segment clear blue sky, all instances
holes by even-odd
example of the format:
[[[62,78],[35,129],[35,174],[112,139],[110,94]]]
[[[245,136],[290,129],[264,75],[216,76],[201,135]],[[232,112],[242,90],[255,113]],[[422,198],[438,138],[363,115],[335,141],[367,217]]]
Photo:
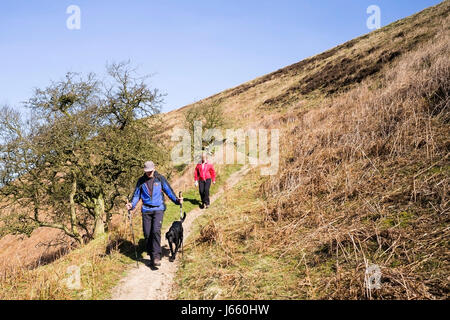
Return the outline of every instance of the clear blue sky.
[[[43,0],[39,1],[1,0],[0,5],[0,104],[8,103],[13,106],[17,106],[31,95],[33,87],[45,87],[51,79],[60,79],[67,71],[94,72],[102,74],[107,61],[119,61],[131,59],[143,74],[156,73],[150,83],[167,94],[163,111],[168,111],[180,107],[321,52],[370,31],[366,28],[367,6],[374,4],[381,8],[381,25],[386,25],[442,1],[438,0],[316,0],[311,1],[293,0],[194,0],[176,1],[132,0],[122,1],[70,0]],[[66,8],[73,3],[81,8],[81,30],[69,30],[66,26]]]

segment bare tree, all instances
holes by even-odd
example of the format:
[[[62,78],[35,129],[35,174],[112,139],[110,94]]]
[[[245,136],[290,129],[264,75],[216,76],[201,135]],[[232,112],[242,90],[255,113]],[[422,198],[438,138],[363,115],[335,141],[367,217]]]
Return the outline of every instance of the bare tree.
[[[195,126],[196,122],[200,122],[203,130],[221,128],[225,126],[225,118],[223,113],[222,102],[220,99],[209,102],[202,102],[198,105],[192,107],[187,110],[184,115],[185,127],[190,132],[192,139],[194,139],[195,131]],[[210,140],[205,140],[201,137],[197,137],[202,141],[202,148],[206,148],[211,142]],[[194,146],[193,142],[191,145]]]

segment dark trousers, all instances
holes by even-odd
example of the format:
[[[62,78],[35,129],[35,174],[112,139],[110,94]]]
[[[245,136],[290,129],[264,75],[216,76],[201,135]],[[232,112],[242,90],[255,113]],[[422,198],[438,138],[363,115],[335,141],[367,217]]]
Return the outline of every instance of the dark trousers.
[[[207,205],[209,205],[210,204],[209,191],[211,184],[211,179],[208,179],[204,181],[199,180],[199,191],[201,198],[202,204]]]
[[[161,258],[161,229],[164,213],[164,211],[155,211],[151,213],[142,213],[143,231],[146,242],[146,246],[147,252],[152,260]]]

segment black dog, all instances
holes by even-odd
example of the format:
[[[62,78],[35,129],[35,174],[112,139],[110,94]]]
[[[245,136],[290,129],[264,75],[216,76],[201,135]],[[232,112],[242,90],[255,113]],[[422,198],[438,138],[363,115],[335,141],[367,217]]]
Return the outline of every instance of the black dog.
[[[166,239],[168,240],[171,253],[170,261],[174,261],[176,257],[178,250],[182,244],[183,242],[183,229],[182,224],[184,221],[186,217],[186,213],[184,211],[184,215],[183,218],[179,221],[174,221],[171,226],[169,230],[166,234]],[[175,246],[175,250],[173,250],[173,243]]]

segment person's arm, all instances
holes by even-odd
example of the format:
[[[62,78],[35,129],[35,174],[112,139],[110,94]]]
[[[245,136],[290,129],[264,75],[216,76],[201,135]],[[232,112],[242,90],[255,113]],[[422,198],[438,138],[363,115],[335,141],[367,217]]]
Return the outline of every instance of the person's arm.
[[[194,181],[198,181],[198,177],[199,179],[198,175],[197,164],[194,170]]]
[[[166,177],[161,176],[161,178],[162,188],[164,192],[176,205],[180,205],[180,201],[179,200],[176,196],[173,190],[166,179],[164,178]]]
[[[138,180],[133,196],[131,204],[132,204],[132,206],[131,210],[134,210],[136,206],[140,199],[141,195],[141,188],[140,180]]]
[[[194,182],[196,187],[198,184],[198,178],[199,180],[197,166],[196,164],[194,171]]]
[[[210,172],[213,184],[214,182],[215,184],[216,179],[216,175],[215,170],[213,164],[211,164],[210,167]]]

